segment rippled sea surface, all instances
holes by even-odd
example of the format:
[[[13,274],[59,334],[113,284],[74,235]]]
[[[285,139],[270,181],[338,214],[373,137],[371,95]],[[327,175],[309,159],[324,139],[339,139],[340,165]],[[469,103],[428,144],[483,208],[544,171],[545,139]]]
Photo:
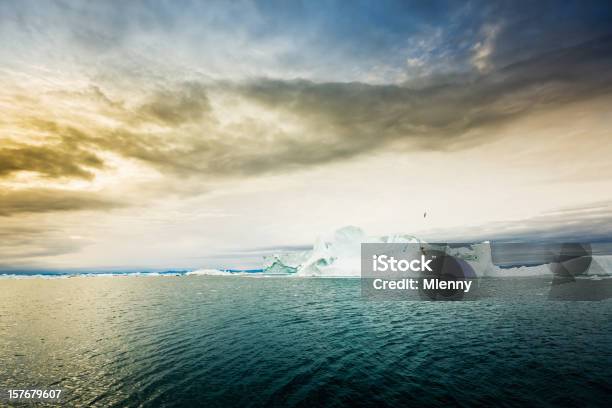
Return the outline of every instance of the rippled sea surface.
[[[327,406],[582,406],[606,406],[612,397],[612,301],[570,302],[547,301],[541,286],[534,279],[518,282],[526,289],[507,299],[486,299],[469,302],[434,302],[366,301],[360,297],[360,280],[183,276],[179,277],[103,277],[93,278],[0,280],[0,388],[46,387],[63,388],[67,394],[62,406],[166,406],[170,407]]]

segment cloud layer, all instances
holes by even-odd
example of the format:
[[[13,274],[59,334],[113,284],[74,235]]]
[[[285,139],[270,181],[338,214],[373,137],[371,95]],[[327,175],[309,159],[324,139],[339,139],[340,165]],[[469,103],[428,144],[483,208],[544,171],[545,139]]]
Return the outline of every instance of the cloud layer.
[[[23,111],[30,111],[27,118],[16,124],[18,132],[29,137],[6,141],[0,150],[0,177],[10,177],[19,172],[34,172],[44,177],[92,179],[95,171],[109,166],[99,154],[105,152],[153,166],[161,171],[184,176],[211,178],[253,175],[333,162],[384,149],[418,150],[422,149],[451,151],[475,144],[485,143],[496,137],[490,129],[528,114],[607,94],[612,90],[612,36],[551,53],[497,70],[484,76],[450,78],[443,82],[416,88],[405,85],[375,85],[360,83],[320,83],[302,80],[287,81],[264,79],[236,82],[189,82],[164,84],[133,102],[113,101],[98,87],[50,96],[52,103],[65,104],[73,97],[88,105],[85,113],[70,111],[66,116],[49,119],[44,100]],[[19,107],[19,95],[14,95],[10,101],[13,107]]]
[[[9,226],[23,218],[29,237],[40,228],[41,237],[48,233],[48,216],[119,211],[126,208],[153,205],[160,195],[181,197],[184,202],[247,180],[278,177],[288,184],[296,172],[318,171],[390,153],[411,156],[433,152],[443,155],[431,166],[442,167],[455,155],[511,137],[531,143],[511,131],[528,118],[556,113],[587,102],[606,104],[612,95],[612,9],[606,2],[565,2],[561,4],[515,4],[503,2],[371,2],[348,8],[341,3],[270,4],[263,2],[166,3],[162,2],[99,3],[61,2],[0,2],[0,35],[9,40],[0,52],[0,171],[0,223]],[[521,125],[528,133],[549,135],[551,152],[569,157],[577,141],[562,133],[555,135]],[[606,118],[593,118],[584,127],[592,146],[608,144]],[[24,255],[54,253],[21,241],[18,233],[2,236],[6,243],[21,242]],[[576,168],[590,166],[594,153],[576,159]],[[48,246],[62,252],[75,245],[61,246],[55,236]],[[553,231],[562,220],[543,218]],[[539,157],[524,166],[540,170]]]

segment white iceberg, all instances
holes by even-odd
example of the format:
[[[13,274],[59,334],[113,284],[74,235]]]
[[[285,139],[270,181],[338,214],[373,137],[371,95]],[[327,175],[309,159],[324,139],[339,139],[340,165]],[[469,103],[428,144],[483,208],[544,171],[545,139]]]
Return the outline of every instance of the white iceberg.
[[[354,226],[346,226],[326,235],[319,237],[316,241],[311,251],[290,252],[277,254],[264,258],[264,273],[269,274],[285,273],[303,277],[360,277],[361,259],[361,243],[417,243],[422,242],[413,236],[401,234],[373,237],[367,236],[363,230]]]
[[[286,252],[268,256],[264,256],[264,262],[263,269],[266,274],[273,275],[293,274],[297,272],[298,268],[305,263],[307,259],[311,256],[312,251],[294,251],[292,252]]]
[[[269,274],[282,274],[303,277],[359,277],[361,268],[361,243],[418,243],[435,249],[437,244],[430,244],[412,235],[398,234],[379,236],[367,236],[363,230],[354,226],[347,226],[318,238],[311,251],[290,252],[273,255],[265,259],[263,272]],[[470,265],[478,277],[528,277],[552,275],[551,264],[546,264],[531,266],[501,267],[494,264],[492,258],[490,242],[486,241],[479,243],[446,246],[440,247],[450,255],[460,259]],[[612,257],[593,257],[593,264],[587,274],[601,275],[612,268]],[[418,250],[419,246],[414,246],[414,251]]]

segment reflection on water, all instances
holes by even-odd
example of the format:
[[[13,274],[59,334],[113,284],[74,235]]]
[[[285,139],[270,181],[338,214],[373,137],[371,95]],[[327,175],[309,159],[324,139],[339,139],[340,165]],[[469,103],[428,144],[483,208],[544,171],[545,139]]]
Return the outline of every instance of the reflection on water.
[[[590,302],[547,302],[547,282],[528,278],[513,283],[517,295],[501,301],[493,297],[471,302],[374,302],[361,299],[359,280],[278,278],[194,277],[127,277],[52,279],[0,280],[0,387],[64,387],[69,406],[233,406],[444,405],[459,403],[510,406],[522,404],[604,406],[612,390],[612,301]],[[492,286],[508,284],[492,280]]]

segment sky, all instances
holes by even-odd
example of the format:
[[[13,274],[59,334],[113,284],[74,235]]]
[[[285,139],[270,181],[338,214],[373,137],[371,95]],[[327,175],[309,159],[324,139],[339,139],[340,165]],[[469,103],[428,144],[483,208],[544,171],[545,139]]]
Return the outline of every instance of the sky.
[[[598,240],[612,238],[612,5],[606,1],[303,1],[104,1],[0,1],[0,270],[125,269],[175,269],[205,267],[257,267],[262,254],[310,246],[317,236],[345,225],[357,225],[372,235],[406,233],[433,241],[499,240],[503,241]]]

